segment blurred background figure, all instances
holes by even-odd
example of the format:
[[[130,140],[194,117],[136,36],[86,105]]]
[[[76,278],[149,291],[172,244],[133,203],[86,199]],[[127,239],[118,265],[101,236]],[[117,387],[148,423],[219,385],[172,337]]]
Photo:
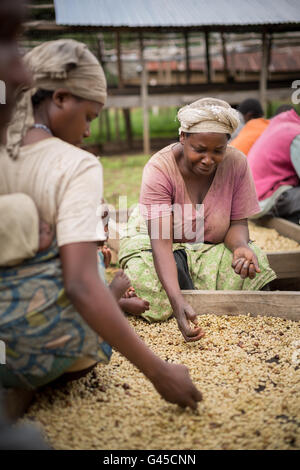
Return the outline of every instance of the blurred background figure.
[[[300,118],[293,108],[284,112],[279,111],[286,109],[286,105],[282,106],[275,112],[275,117],[271,119],[268,127],[255,143],[252,147],[248,155],[248,160],[253,175],[260,206],[261,212],[258,217],[268,214],[273,216],[282,217],[299,225],[300,215]]]
[[[5,83],[6,97],[5,104],[0,104],[0,144],[4,143],[5,139],[5,128],[10,120],[15,103],[17,90],[21,85],[29,82],[30,78],[28,73],[25,68],[18,52],[17,38],[21,28],[21,24],[25,16],[25,5],[23,0],[1,0],[0,5],[0,79]],[[18,401],[18,397],[7,397],[7,393],[2,390],[0,385],[0,450],[31,449],[47,450],[49,447],[45,443],[37,429],[30,425],[23,425],[17,428],[13,428],[8,420],[6,414],[17,414],[17,409],[8,409],[13,403],[13,408],[17,408]],[[1,211],[6,209],[3,204]],[[5,402],[5,412],[3,405]],[[1,249],[4,248],[2,244]]]
[[[248,99],[239,104],[238,110],[242,124],[238,129],[230,143],[233,146],[244,153],[247,156],[250,149],[254,143],[264,131],[267,127],[270,121],[263,117],[263,110],[261,105],[259,101],[255,99]]]

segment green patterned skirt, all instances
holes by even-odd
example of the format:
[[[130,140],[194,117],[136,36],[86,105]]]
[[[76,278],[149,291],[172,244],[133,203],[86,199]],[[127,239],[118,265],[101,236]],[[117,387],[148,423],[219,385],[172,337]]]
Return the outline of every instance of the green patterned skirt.
[[[184,243],[173,243],[173,252],[180,249],[184,249],[186,253],[189,272],[196,290],[260,290],[267,284],[276,278],[276,275],[269,265],[266,254],[254,244],[250,244],[257,257],[261,271],[254,279],[242,279],[240,275],[236,274],[231,266],[232,262],[232,252],[222,243],[214,245],[203,243],[194,244]],[[154,265],[150,241],[145,223],[141,218],[137,210],[135,210],[128,221],[127,232],[120,240],[119,263],[129,277],[138,296],[150,302],[150,310],[141,315],[150,322],[167,320],[173,313],[167,295],[158,278]]]

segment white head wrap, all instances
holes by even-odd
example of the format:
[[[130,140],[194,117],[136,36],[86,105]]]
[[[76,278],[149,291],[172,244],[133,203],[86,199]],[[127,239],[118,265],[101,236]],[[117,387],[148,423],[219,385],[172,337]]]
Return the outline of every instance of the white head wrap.
[[[178,111],[177,117],[180,122],[179,134],[182,132],[192,133],[211,132],[223,133],[231,135],[239,125],[239,121],[238,112],[234,109],[225,101],[213,98],[204,98],[196,101],[189,105],[185,106]]]

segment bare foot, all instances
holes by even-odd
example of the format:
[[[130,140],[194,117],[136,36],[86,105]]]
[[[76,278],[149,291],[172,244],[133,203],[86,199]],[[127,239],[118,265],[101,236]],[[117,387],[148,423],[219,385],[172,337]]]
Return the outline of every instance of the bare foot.
[[[108,268],[110,264],[111,260],[111,252],[110,248],[109,248],[105,245],[98,249],[103,252],[102,253],[103,255],[105,268]]]
[[[130,280],[124,272],[123,270],[119,270],[110,284],[110,288],[112,292],[116,299],[117,300],[119,300],[124,294],[130,286]]]
[[[53,240],[53,236],[54,236],[53,230],[51,226],[42,220],[40,220],[39,229],[39,245],[38,252],[43,251],[49,248],[50,247]]]
[[[150,306],[149,302],[138,297],[132,297],[130,298],[121,298],[119,301],[119,305],[122,310],[127,313],[134,315],[140,315],[145,312],[149,310]]]

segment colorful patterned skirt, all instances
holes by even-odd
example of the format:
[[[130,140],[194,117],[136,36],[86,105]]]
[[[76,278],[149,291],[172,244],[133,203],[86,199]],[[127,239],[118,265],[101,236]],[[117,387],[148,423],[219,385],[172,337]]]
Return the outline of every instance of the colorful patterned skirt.
[[[56,240],[54,240],[50,249],[46,252],[39,253],[33,258],[19,266],[0,269],[0,338],[6,345],[6,365],[0,364],[0,382],[5,387],[22,385],[26,388],[34,388],[50,382],[64,373],[78,358],[87,357],[99,362],[108,363],[112,352],[111,347],[105,342],[91,329],[66,296],[64,289],[61,263]],[[104,269],[100,265],[99,272]]]
[[[242,279],[240,275],[236,274],[231,266],[232,262],[232,252],[222,243],[216,245],[203,243],[194,244],[182,243],[177,243],[173,245],[173,251],[184,249],[186,253],[189,273],[195,288],[199,290],[260,290],[267,284],[276,278],[274,271],[270,268],[267,257],[259,247],[251,243],[251,248],[257,256],[261,272],[253,279]],[[151,250],[151,245],[146,226],[139,213],[136,209],[129,218],[126,235],[120,240],[119,263],[129,277],[138,296],[150,302],[150,310],[141,315],[150,322],[167,320],[173,313],[167,295],[158,278],[155,268]]]

